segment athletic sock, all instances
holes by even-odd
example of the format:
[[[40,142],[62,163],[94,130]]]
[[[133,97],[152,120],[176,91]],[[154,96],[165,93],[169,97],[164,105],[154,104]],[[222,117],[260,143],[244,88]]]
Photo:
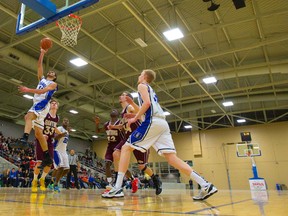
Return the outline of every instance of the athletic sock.
[[[38,180],[38,174],[35,174],[34,172],[34,179],[32,180]]]
[[[118,172],[118,175],[115,187],[116,189],[120,189],[122,186],[123,180],[125,173],[121,172]]]
[[[204,187],[208,185],[208,182],[201,176],[196,172],[194,171],[192,171],[190,175],[190,177],[191,179],[196,181],[201,187]]]
[[[48,173],[47,173],[43,171],[41,177],[43,179],[45,179]]]

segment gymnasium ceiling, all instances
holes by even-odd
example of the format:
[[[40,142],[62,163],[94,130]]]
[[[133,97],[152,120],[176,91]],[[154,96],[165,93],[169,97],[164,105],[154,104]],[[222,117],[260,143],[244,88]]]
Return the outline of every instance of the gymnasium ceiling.
[[[78,44],[72,48],[60,44],[61,32],[53,23],[32,32],[19,36],[15,34],[16,19],[21,5],[17,0],[0,0],[0,81],[1,85],[0,92],[1,98],[0,117],[12,120],[19,124],[23,123],[23,117],[33,102],[25,98],[17,90],[18,83],[13,79],[21,81],[23,85],[33,88],[37,85],[36,69],[39,52],[39,41],[44,37],[50,37],[54,43],[44,59],[47,70],[52,68],[58,72],[59,90],[56,95],[60,102],[59,115],[69,117],[71,126],[78,130],[72,135],[89,140],[94,133],[93,116],[99,115],[104,123],[108,119],[111,108],[120,108],[118,98],[123,91],[136,92],[138,75],[143,68],[156,70],[157,78],[153,85],[162,106],[172,114],[166,117],[173,132],[185,131],[182,126],[189,124],[193,126],[192,130],[206,130],[216,128],[226,128],[252,124],[264,124],[288,120],[288,0],[245,0],[246,6],[237,10],[232,0],[214,0],[220,7],[214,11],[207,11],[211,3],[197,0],[101,0],[96,4],[76,13],[82,18],[83,24],[78,37]],[[162,32],[178,26],[185,35],[181,40],[167,41]],[[82,67],[75,67],[68,61],[79,56],[89,64]],[[202,79],[209,76],[215,76],[218,81],[213,84],[204,84]],[[35,13],[28,9],[25,17],[26,21],[35,19]],[[148,46],[143,48],[134,41],[140,37]],[[221,102],[233,100],[234,106],[224,107]],[[69,113],[70,108],[78,111],[77,116]],[[236,123],[239,118],[245,118],[247,123]],[[59,5],[65,1],[52,1]]]

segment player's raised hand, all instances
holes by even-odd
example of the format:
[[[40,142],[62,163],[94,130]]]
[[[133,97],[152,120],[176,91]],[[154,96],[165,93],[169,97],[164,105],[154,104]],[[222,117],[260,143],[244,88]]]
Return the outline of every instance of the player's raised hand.
[[[128,120],[128,127],[131,127],[129,126],[137,121],[137,118],[133,117],[129,119]],[[135,115],[134,114],[134,116],[135,116]]]
[[[127,103],[132,104],[133,104],[134,100],[133,102],[133,99],[128,96],[124,96]]]

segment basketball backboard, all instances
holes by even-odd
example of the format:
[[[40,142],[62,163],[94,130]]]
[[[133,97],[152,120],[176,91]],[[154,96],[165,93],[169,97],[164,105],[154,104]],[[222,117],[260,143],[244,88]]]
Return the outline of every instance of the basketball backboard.
[[[261,150],[259,146],[259,144],[253,143],[246,143],[242,144],[242,143],[240,144],[236,144],[237,156],[240,157],[246,157],[250,156],[252,157],[257,156],[261,156]]]
[[[73,0],[59,1],[55,0],[56,4],[49,0],[18,0],[22,3],[20,13],[19,11],[16,27],[16,34],[19,35],[32,31],[57,20],[68,15],[90,6],[98,2],[100,0],[79,0],[77,1]],[[32,9],[37,15],[35,19],[31,21],[25,20],[26,7]],[[62,5],[64,1],[66,5]]]

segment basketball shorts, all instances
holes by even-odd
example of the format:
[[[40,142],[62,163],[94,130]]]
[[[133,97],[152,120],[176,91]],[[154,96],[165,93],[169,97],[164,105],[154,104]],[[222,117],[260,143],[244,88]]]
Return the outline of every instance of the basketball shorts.
[[[42,162],[42,161],[44,158],[44,154],[41,146],[38,140],[36,138],[34,143],[35,145],[35,151],[36,161],[38,162]],[[53,153],[54,146],[53,148],[53,143],[48,143],[48,151],[51,158],[55,157],[54,156],[54,151]]]
[[[62,168],[66,169],[70,169],[68,157],[68,154],[66,152],[62,152],[55,150],[54,151],[54,159],[53,164],[55,169]]]
[[[125,145],[129,145],[133,148],[138,150],[142,152],[145,152],[152,146],[161,157],[164,153],[176,153],[176,151],[172,137],[170,131],[169,126],[166,120],[161,118],[155,117],[154,116],[152,120],[150,123],[142,122],[140,126],[134,131],[132,133],[127,141]]]
[[[115,143],[110,143],[107,147],[105,155],[105,161],[109,161],[113,162],[113,154],[114,150],[117,145],[117,143],[113,144]]]
[[[44,120],[49,111],[50,107],[50,103],[48,101],[47,105],[43,106],[41,105],[41,101],[39,102],[34,103],[32,107],[27,111],[33,113],[37,116],[35,120],[33,122],[33,129],[35,126],[41,128],[43,131],[44,127]]]

